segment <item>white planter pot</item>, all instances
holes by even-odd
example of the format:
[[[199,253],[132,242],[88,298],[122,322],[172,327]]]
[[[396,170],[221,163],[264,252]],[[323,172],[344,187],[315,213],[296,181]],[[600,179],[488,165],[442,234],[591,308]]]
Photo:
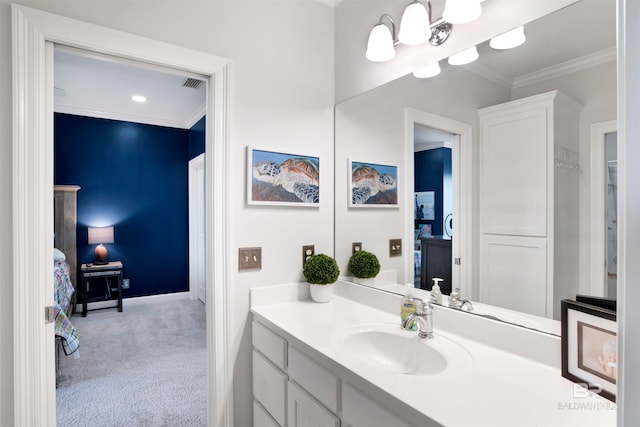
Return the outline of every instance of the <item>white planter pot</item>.
[[[309,284],[310,288],[310,292],[312,300],[319,303],[324,303],[329,302],[333,293],[334,284],[322,285],[313,284]]]

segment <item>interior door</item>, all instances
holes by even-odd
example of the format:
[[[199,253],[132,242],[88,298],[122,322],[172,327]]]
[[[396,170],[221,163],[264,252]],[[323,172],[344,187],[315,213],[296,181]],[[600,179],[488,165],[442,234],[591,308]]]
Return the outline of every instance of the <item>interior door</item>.
[[[205,154],[203,153],[189,162],[189,253],[189,283],[192,297],[196,297],[205,303],[206,291],[205,268],[205,207],[204,203],[205,195],[205,165],[204,158]]]

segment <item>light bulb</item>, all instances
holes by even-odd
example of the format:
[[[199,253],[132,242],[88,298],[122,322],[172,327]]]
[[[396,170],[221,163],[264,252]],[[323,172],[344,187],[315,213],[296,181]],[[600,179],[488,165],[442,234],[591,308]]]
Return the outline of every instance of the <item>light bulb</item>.
[[[148,100],[147,99],[145,96],[141,95],[133,95],[131,98],[134,102],[139,103],[144,103]]]
[[[422,3],[415,1],[406,7],[402,16],[398,38],[400,42],[406,45],[418,45],[426,43],[431,36],[430,22],[428,13],[425,7]]]
[[[447,0],[443,14],[443,20],[452,24],[462,24],[470,22],[478,18],[482,12],[482,7],[479,0]]]
[[[521,45],[526,41],[526,37],[524,33],[524,28],[525,27],[521,26],[496,37],[495,37],[490,40],[490,47],[495,49],[500,50],[510,49]]]
[[[448,59],[448,63],[452,65],[464,65],[472,62],[476,60],[479,56],[476,46],[472,46],[474,47],[469,48],[451,56]]]
[[[429,65],[418,69],[413,72],[414,77],[419,78],[430,78],[438,75],[442,71],[439,65],[439,61]]]
[[[373,27],[370,33],[368,41],[367,50],[365,55],[367,59],[373,62],[383,62],[392,59],[395,55],[395,50],[393,41],[393,37],[390,30],[386,25],[380,23]]]

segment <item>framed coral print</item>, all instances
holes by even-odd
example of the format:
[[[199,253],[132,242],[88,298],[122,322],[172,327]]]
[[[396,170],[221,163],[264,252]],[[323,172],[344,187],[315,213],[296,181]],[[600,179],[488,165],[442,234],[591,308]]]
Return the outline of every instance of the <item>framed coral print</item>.
[[[287,206],[319,207],[320,177],[319,158],[314,156],[262,150],[248,146],[247,151],[247,204],[254,205]]]
[[[349,203],[348,207],[393,208],[398,208],[398,191],[397,187],[398,175],[398,170],[397,166],[385,165],[348,160]]]
[[[562,341],[562,376],[582,385],[589,390],[615,402],[616,398],[617,369],[617,333],[616,312],[593,305],[564,299],[561,303]]]

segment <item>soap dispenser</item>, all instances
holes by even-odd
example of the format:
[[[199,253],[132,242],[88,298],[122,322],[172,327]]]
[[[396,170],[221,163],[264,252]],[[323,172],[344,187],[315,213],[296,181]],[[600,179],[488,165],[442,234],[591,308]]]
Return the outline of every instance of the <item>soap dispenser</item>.
[[[415,299],[413,295],[413,284],[407,282],[406,286],[407,286],[406,292],[401,302],[401,310],[400,314],[401,320],[401,326],[404,321],[406,317],[410,316],[411,314],[415,313],[417,307]],[[417,326],[415,322],[411,325],[410,330],[416,330]]]
[[[431,290],[430,297],[430,302],[433,304],[442,304],[442,295],[441,290],[439,284],[439,282],[443,281],[443,279],[434,277],[433,279],[432,279],[434,283]]]

